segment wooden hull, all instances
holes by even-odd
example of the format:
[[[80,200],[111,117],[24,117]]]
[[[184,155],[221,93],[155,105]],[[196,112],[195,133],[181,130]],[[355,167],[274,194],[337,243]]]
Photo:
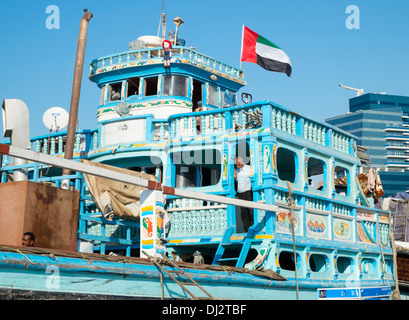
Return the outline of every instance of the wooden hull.
[[[37,250],[35,253],[23,252],[23,248],[12,248],[12,250],[0,252],[0,295],[5,299],[140,299],[192,299],[175,281],[163,274],[162,281],[159,269],[148,260],[139,258],[116,257],[102,256],[97,254],[63,253]],[[295,279],[287,279],[274,273],[253,272],[240,268],[180,263],[178,265],[213,296],[216,300],[275,300],[296,299],[296,286]],[[300,279],[298,288],[300,299],[314,300],[318,298],[318,289],[323,288],[332,289],[352,287],[379,287],[392,285],[390,281],[346,281]],[[197,297],[206,298],[208,297],[197,287],[188,287]],[[186,283],[186,278],[182,275],[178,275],[179,282]],[[163,266],[169,271],[175,268]]]

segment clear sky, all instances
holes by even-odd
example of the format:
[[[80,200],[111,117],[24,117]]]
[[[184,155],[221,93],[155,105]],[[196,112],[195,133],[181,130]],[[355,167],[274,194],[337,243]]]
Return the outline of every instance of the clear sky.
[[[253,94],[253,101],[271,100],[295,111],[321,121],[348,112],[348,99],[355,96],[355,92],[340,88],[339,83],[371,92],[382,92],[399,95],[409,95],[409,0],[288,0],[284,1],[272,0],[251,1],[237,0],[165,0],[164,10],[168,18],[168,30],[174,27],[172,19],[179,15],[185,22],[179,29],[179,37],[185,39],[188,46],[196,47],[198,51],[239,68],[242,25],[246,26],[278,45],[288,54],[292,62],[293,72],[291,79],[281,73],[269,72],[254,64],[242,63],[248,85],[241,91]],[[49,133],[42,121],[42,115],[48,108],[59,106],[69,111],[79,25],[85,7],[95,15],[89,25],[83,81],[79,110],[80,129],[92,129],[96,127],[96,109],[99,103],[100,93],[96,85],[88,80],[89,64],[92,59],[129,49],[128,43],[143,35],[157,35],[162,5],[162,0],[121,0],[117,1],[95,0],[18,0],[0,2],[0,59],[1,63],[0,80],[0,99],[21,99],[29,106],[30,114],[31,136]],[[46,22],[50,14],[45,9],[51,5],[58,5],[60,16],[60,29],[47,29]],[[348,18],[357,26],[357,20],[352,21],[351,14],[345,12],[350,4],[359,7],[359,29],[350,29],[345,25]]]

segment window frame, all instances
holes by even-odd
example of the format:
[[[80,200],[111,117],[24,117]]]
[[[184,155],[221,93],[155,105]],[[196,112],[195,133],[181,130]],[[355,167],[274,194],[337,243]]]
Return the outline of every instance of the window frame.
[[[344,196],[349,196],[351,193],[351,174],[350,170],[345,167],[341,165],[336,164],[333,168],[333,179],[332,183],[334,190],[334,191],[337,195]],[[337,180],[342,178],[345,177],[345,175],[347,179],[346,184],[346,190],[345,194],[342,194],[342,191],[337,191],[336,185],[335,183]],[[347,172],[346,173],[343,177],[337,178],[337,167],[338,168],[342,170],[338,170],[338,172],[343,171]]]
[[[111,83],[109,84],[108,95],[108,102],[113,102],[122,101],[122,97],[123,83],[121,80],[121,82]],[[120,90],[119,91],[120,96],[119,99],[113,100],[112,99],[112,90],[114,86],[119,86]]]
[[[309,188],[321,192],[325,192],[328,187],[327,170],[327,165],[325,161],[316,157],[313,154],[312,156],[308,156],[308,158],[306,164],[306,172],[305,170],[306,178]],[[311,186],[309,179],[313,180],[315,176],[316,177],[321,176],[322,174],[322,180],[323,184],[322,189],[318,189],[318,182],[316,186]],[[313,171],[310,175],[310,170],[312,171],[317,165],[313,163],[311,164],[310,165],[310,161],[315,161],[317,164],[319,161],[322,166],[322,173],[318,174],[312,174],[314,173]]]
[[[189,96],[188,89],[188,77],[181,75],[175,74],[172,74],[168,75],[163,75],[162,80],[162,96],[174,96],[183,97],[187,97]],[[180,95],[174,94],[171,92],[172,94],[165,94],[165,87],[167,80],[168,82],[167,77],[176,77],[183,78],[185,81],[184,95]]]
[[[207,84],[207,90],[206,101],[206,105],[214,107],[218,107],[219,103],[219,87],[215,85],[208,83]]]
[[[278,179],[281,181],[288,181],[291,183],[296,183],[298,180],[299,176],[298,172],[298,168],[299,166],[297,153],[289,149],[281,146],[277,148],[276,158],[277,172]],[[287,171],[281,170],[280,167],[281,167],[283,163],[288,163],[287,161],[283,161],[280,156],[280,154],[279,154],[281,150],[286,150],[283,152],[287,152],[292,155],[292,157],[294,165],[294,178],[293,180],[287,179],[282,179],[285,178],[289,178],[282,175],[285,173],[287,173]],[[281,174],[282,172],[281,177],[280,176],[280,172]]]
[[[133,78],[128,78],[126,81],[126,98],[128,98],[134,96],[139,96],[140,92],[141,83],[140,82],[141,78],[139,77],[131,77]],[[133,94],[129,94],[129,90],[130,86],[129,84],[131,80],[136,79],[137,79],[138,83],[137,84],[137,93]]]
[[[159,76],[153,76],[151,77],[147,77],[143,78],[143,97],[151,97],[158,96],[159,92],[158,93]],[[147,84],[151,81],[148,81],[148,79],[156,79],[156,82],[154,81],[151,82],[155,84],[149,84],[153,86],[155,85],[156,86],[156,90],[155,93],[151,94],[147,94],[147,90],[148,86]],[[153,90],[152,91],[153,93]]]
[[[196,168],[195,173],[195,179],[193,188],[199,188],[214,187],[220,185],[222,178],[222,152],[216,148],[210,149],[202,149],[184,150],[176,151],[171,153],[172,164],[174,168],[174,176],[172,176],[172,185],[176,187],[177,178],[176,174],[180,168],[185,167],[192,167]],[[202,185],[204,176],[202,172],[203,168],[210,171],[216,170],[215,172],[217,183]],[[206,157],[205,153],[212,153],[212,163],[207,163],[206,159],[203,163],[195,163],[195,157],[198,156],[198,151],[202,160],[205,156]],[[185,163],[183,160],[187,157],[182,154],[185,152],[189,153],[193,152],[196,154],[192,157],[189,155],[189,161]],[[213,178],[212,176],[206,177],[211,181]],[[189,162],[192,158],[194,161]]]

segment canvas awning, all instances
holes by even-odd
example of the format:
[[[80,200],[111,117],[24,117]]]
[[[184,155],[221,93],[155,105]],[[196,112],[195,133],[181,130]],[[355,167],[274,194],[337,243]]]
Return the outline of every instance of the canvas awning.
[[[92,197],[95,203],[103,215],[104,218],[111,221],[114,216],[131,219],[135,219],[139,217],[140,211],[140,192],[147,189],[142,187],[92,175],[88,174],[84,174],[84,178],[90,191]],[[152,175],[111,166],[83,159],[83,163],[124,173],[142,178],[153,181],[157,181],[156,177]]]

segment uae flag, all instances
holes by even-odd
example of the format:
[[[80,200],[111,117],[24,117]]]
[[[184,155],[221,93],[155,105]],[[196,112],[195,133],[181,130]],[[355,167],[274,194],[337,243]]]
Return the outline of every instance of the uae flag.
[[[265,69],[271,71],[286,73],[288,77],[290,77],[292,70],[291,62],[288,56],[282,49],[272,42],[261,36],[245,26],[243,26],[242,44],[241,61],[254,63],[259,65]]]

